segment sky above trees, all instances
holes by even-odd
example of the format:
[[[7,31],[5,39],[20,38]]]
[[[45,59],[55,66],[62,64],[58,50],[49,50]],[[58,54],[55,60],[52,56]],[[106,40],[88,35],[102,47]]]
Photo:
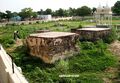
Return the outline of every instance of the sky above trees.
[[[5,12],[3,11],[9,10],[18,12],[22,10],[21,9],[28,7],[31,7],[33,10],[38,11],[41,9],[46,10],[44,9],[51,8],[52,10],[56,10],[60,8],[67,9],[70,7],[75,8],[77,8],[85,5],[92,8],[93,7],[97,7],[100,3],[102,6],[106,5],[106,2],[109,6],[113,6],[116,1],[119,1],[117,0],[0,0],[0,11]]]

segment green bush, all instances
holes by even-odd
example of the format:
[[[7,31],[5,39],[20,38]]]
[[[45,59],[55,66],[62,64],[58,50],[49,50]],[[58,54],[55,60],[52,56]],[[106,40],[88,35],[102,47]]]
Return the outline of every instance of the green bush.
[[[21,25],[26,25],[23,23],[21,23]]]
[[[112,56],[112,54],[108,51],[106,50],[107,46],[102,40],[97,41],[96,43],[88,42],[83,42],[80,44],[81,50],[80,48],[80,53],[75,57],[71,59],[70,58],[70,63],[68,64],[72,64],[69,66],[71,66],[70,68],[71,72],[73,71],[75,73],[79,72],[98,71],[102,71],[106,69],[107,67],[115,65],[117,61],[116,62],[116,58]]]
[[[104,37],[103,40],[104,42],[109,43],[110,43],[117,39],[117,33],[114,27],[113,29],[112,27],[111,31],[112,32],[107,35],[109,36]]]
[[[36,24],[40,24],[40,21],[36,21]]]
[[[56,66],[56,69],[60,72],[64,73],[67,72],[68,68],[69,70],[69,65],[68,61],[60,60]]]
[[[78,27],[79,28],[80,28],[84,27],[80,24]]]
[[[10,24],[13,26],[14,26],[18,25],[15,23]]]
[[[14,39],[13,39],[10,37],[3,37],[1,38],[0,39],[0,43],[4,45],[5,47],[9,47],[13,44],[15,43]]]
[[[29,22],[29,24],[32,24],[32,22]]]
[[[90,42],[86,41],[88,42],[82,42],[80,47],[82,47],[80,48],[86,50],[90,49],[94,49],[95,47],[94,43]]]

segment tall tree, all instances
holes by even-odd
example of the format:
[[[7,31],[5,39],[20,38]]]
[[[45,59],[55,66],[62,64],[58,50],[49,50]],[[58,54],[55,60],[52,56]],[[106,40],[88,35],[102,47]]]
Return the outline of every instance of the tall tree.
[[[75,16],[76,14],[76,9],[75,8],[71,8],[71,6],[68,10],[69,12],[69,16]]]
[[[33,18],[33,9],[29,8],[24,8],[24,10],[23,8],[19,14],[22,18],[24,21],[25,18],[29,18],[29,20],[32,16]]]
[[[48,8],[45,10],[45,14],[52,14],[52,10]]]
[[[13,15],[11,11],[7,10],[6,13],[6,17],[8,20],[9,21],[12,16],[13,18]]]
[[[120,15],[120,1],[117,1],[112,8],[113,13],[118,14],[116,15]]]
[[[93,15],[96,10],[96,8],[94,6],[92,9],[92,13]]]
[[[3,17],[3,12],[0,12],[0,19],[4,18]]]
[[[39,12],[38,10],[37,12],[39,15],[43,15],[44,13],[44,12],[41,8]]]
[[[38,12],[33,12],[33,15],[32,13],[33,18],[36,18],[38,14],[36,13]]]
[[[18,13],[16,12],[11,13],[13,14],[13,17],[18,16]]]
[[[91,9],[90,8],[86,6],[82,6],[81,8],[77,8],[76,13],[78,16],[87,16],[91,14]]]
[[[58,17],[59,16],[64,16],[64,11],[61,7],[60,9],[56,11]]]

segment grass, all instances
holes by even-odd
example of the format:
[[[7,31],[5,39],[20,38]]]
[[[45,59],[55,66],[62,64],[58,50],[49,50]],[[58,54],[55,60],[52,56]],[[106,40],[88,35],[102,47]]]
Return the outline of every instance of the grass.
[[[11,52],[10,53],[14,58],[15,63],[22,68],[23,73],[27,79],[30,83],[73,83],[102,83],[104,82],[103,78],[111,78],[113,77],[113,73],[111,73],[105,72],[106,69],[110,67],[116,67],[117,65],[117,58],[110,53],[107,49],[109,45],[101,40],[98,41],[93,43],[94,42],[86,42],[88,41],[82,42],[78,42],[78,45],[80,49],[79,54],[72,57],[68,59],[56,62],[55,64],[46,64],[41,60],[38,58],[30,56],[27,52],[27,50],[25,46],[21,46],[17,47]],[[52,22],[35,24],[25,25],[15,26],[11,26],[1,27],[0,30],[0,42],[6,49],[13,48],[14,48],[15,42],[13,39],[13,32],[16,30],[18,30],[22,39],[26,38],[30,33],[34,33],[37,30],[42,29],[48,29],[52,31],[67,31],[67,32],[71,30],[71,28],[75,28],[79,26],[80,25],[84,26],[87,25],[94,25],[94,23],[90,23],[83,21],[61,21],[57,22]],[[68,77],[60,78],[59,75],[79,75],[79,77]]]
[[[106,69],[110,67],[116,67],[117,63],[117,59],[110,53],[106,50],[107,46],[106,44],[100,41],[97,42],[99,43],[86,42],[82,42],[78,45],[81,47],[80,53],[77,55],[70,58],[69,59],[57,62],[54,64],[48,65],[50,64],[46,64],[39,59],[35,57],[30,56],[28,55],[26,50],[25,47],[21,46],[17,48],[16,49],[15,51],[11,53],[13,56],[17,65],[21,67],[23,71],[23,73],[30,83],[39,83],[44,82],[49,83],[47,82],[54,83],[58,82],[73,83],[79,82],[84,83],[94,83],[98,82],[99,83],[103,83],[103,77],[110,77],[111,75],[112,74],[105,75],[107,74],[103,71]],[[79,77],[69,78],[59,78],[59,75],[79,75]],[[100,74],[101,73],[103,74]]]

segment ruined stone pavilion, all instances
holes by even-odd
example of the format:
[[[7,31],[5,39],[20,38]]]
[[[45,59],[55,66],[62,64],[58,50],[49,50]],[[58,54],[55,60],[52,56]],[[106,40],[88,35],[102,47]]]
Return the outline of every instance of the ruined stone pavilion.
[[[53,63],[57,60],[66,58],[72,56],[75,52],[76,54],[78,50],[75,45],[76,45],[77,39],[79,38],[77,34],[76,33],[64,32],[46,32],[44,33],[40,33],[30,34],[29,37],[28,36],[26,40],[27,44],[26,42],[28,49],[29,47],[29,51],[32,56],[35,56],[40,58],[46,63]]]
[[[100,26],[107,27],[111,27],[112,23],[112,13],[111,9],[108,5],[107,3],[105,7],[104,5],[103,8],[100,4],[94,13],[94,17],[96,21],[96,24],[99,28],[99,26],[102,27]]]

